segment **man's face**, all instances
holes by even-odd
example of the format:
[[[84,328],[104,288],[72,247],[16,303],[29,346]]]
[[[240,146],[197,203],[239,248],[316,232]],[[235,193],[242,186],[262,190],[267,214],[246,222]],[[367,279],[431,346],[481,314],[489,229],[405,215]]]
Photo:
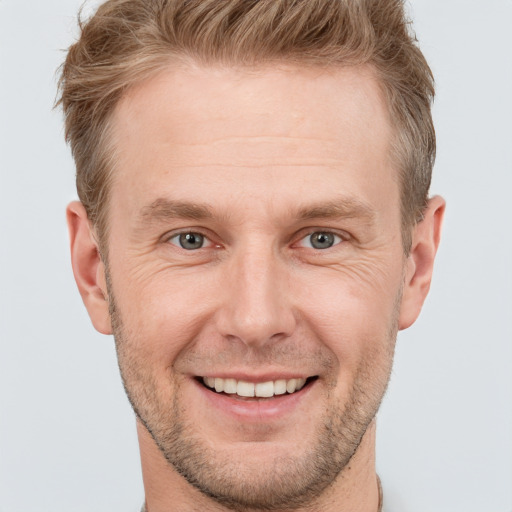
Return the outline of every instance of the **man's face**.
[[[109,292],[121,372],[134,409],[168,461],[193,485],[223,503],[273,507],[305,503],[336,478],[357,448],[378,407],[388,382],[398,324],[405,260],[401,242],[398,174],[389,159],[391,131],[385,104],[370,70],[350,68],[327,72],[312,69],[266,68],[249,72],[230,69],[192,67],[171,70],[129,92],[116,110],[114,137],[118,156],[111,194],[108,247]]]

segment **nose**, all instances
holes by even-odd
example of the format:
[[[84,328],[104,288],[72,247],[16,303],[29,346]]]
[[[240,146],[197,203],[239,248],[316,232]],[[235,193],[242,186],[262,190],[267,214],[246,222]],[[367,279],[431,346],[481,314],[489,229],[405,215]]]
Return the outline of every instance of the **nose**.
[[[281,261],[270,247],[258,247],[254,245],[232,256],[223,276],[222,305],[217,313],[217,328],[223,337],[241,342],[248,346],[255,347],[278,341],[291,336],[296,326],[296,320],[291,302],[289,280],[285,262]]]

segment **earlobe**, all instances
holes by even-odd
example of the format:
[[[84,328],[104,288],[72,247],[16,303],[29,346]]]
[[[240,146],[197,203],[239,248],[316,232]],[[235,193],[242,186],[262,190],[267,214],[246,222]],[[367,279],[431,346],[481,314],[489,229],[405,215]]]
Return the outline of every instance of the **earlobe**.
[[[75,280],[94,327],[102,334],[112,334],[110,318],[104,266],[100,256],[98,245],[93,235],[89,220],[84,207],[80,202],[76,201],[69,204],[66,211],[67,221],[69,233],[72,265]]]
[[[430,287],[435,257],[440,241],[441,231],[445,208],[445,202],[439,195],[430,199],[422,221],[414,227],[411,250],[406,263],[404,286],[399,321],[399,329],[403,330],[411,326],[418,317]]]

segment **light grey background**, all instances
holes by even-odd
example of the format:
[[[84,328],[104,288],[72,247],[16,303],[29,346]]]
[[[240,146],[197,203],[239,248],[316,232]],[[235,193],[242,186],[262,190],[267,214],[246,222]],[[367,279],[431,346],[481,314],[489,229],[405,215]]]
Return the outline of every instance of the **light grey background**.
[[[414,0],[410,8],[420,42],[437,78],[438,94],[434,110],[439,150],[432,192],[444,195],[448,202],[444,233],[431,294],[416,325],[400,335],[391,385],[379,418],[377,464],[388,496],[404,504],[406,512],[512,512],[512,241],[511,232],[512,154],[512,0]],[[64,213],[66,203],[74,198],[74,165],[63,139],[61,113],[50,110],[55,94],[55,72],[76,32],[74,19],[81,0],[0,0],[0,388],[0,512],[135,512],[144,498],[133,417],[119,380],[112,340],[93,331],[74,284],[70,267]]]

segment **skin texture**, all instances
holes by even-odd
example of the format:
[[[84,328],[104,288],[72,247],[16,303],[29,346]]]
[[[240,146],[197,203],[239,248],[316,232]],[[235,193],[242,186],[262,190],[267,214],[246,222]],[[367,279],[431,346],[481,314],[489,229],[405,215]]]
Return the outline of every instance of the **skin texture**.
[[[246,70],[192,66],[171,68],[127,93],[114,114],[114,140],[117,151],[109,214],[108,265],[101,258],[95,235],[81,204],[73,202],[68,209],[74,272],[84,301],[97,330],[115,335],[121,373],[130,400],[136,412],[147,502],[150,512],[177,510],[317,510],[376,511],[377,493],[374,464],[374,418],[390,377],[396,333],[415,321],[428,291],[444,207],[441,198],[431,199],[423,221],[415,227],[410,255],[404,256],[401,238],[398,173],[388,158],[392,130],[382,95],[370,69],[336,69],[328,72],[287,66]],[[316,377],[293,401],[278,399],[244,401],[241,414],[235,398],[223,401],[197,381],[202,376],[244,379],[255,383],[278,378]],[[181,248],[179,234],[201,234],[205,243],[195,251]],[[323,250],[311,246],[313,233],[334,233],[333,245]]]

